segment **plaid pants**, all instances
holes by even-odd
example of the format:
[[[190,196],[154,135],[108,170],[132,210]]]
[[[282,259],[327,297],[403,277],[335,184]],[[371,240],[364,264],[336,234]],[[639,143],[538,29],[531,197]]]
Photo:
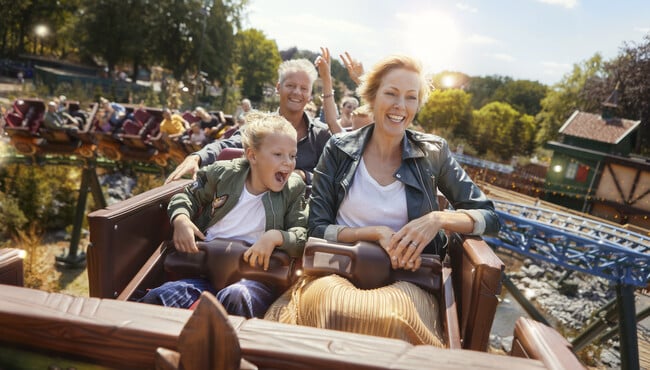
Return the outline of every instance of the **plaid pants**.
[[[275,290],[263,283],[252,280],[243,279],[216,292],[208,280],[200,279],[184,279],[165,283],[159,287],[150,290],[139,302],[162,305],[170,307],[189,308],[200,296],[203,291],[208,291],[216,296],[226,309],[229,314],[249,318],[255,317],[262,318],[268,308],[278,296]]]

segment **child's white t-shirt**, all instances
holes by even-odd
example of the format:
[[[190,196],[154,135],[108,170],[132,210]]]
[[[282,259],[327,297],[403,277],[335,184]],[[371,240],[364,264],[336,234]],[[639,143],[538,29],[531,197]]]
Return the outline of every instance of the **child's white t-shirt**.
[[[367,170],[362,158],[355,173],[352,185],[339,208],[336,220],[337,224],[352,227],[377,226],[387,226],[396,231],[402,228],[408,221],[405,187],[401,181],[395,181],[389,185],[383,186],[374,179]]]
[[[258,240],[265,231],[265,227],[266,217],[262,197],[267,193],[262,193],[258,195],[254,195],[247,191],[245,186],[235,207],[216,223],[207,229],[206,234],[206,242],[217,238],[243,240],[251,245]]]

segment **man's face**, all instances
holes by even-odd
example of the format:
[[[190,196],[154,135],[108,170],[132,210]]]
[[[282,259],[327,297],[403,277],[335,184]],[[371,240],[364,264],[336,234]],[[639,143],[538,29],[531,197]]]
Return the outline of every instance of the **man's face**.
[[[311,99],[312,85],[307,73],[300,71],[288,73],[282,82],[278,83],[277,88],[280,98],[280,109],[289,112],[303,112],[305,106]]]

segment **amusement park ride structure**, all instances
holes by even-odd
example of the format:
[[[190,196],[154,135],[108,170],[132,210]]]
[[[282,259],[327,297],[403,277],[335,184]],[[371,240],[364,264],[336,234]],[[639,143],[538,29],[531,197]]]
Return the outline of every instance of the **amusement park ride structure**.
[[[637,342],[634,297],[635,289],[645,288],[650,278],[650,238],[612,225],[539,207],[503,201],[494,201],[503,225],[498,236],[484,239],[494,248],[503,248],[537,260],[552,263],[565,268],[601,277],[616,284],[622,364],[623,369],[638,368],[639,359]],[[120,161],[132,161],[142,164],[142,168],[164,168],[181,162],[184,157],[198,148],[162,135],[157,130],[163,115],[159,109],[132,107],[128,108],[133,118],[119,135],[98,131],[96,124],[97,104],[92,104],[87,110],[86,126],[78,131],[52,131],[41,127],[45,105],[40,99],[18,99],[3,118],[4,131],[17,153],[10,160],[27,163],[80,164],[83,168],[75,221],[68,255],[57,260],[64,265],[77,266],[86,262],[86,255],[77,251],[88,191],[95,197],[95,204],[106,211],[110,222],[113,214],[122,217],[122,213],[114,212],[117,208],[133,211],[132,203],[142,207],[143,198],[113,206],[106,206],[95,168]],[[145,254],[138,252],[138,260],[109,262],[100,258],[116,259],[113,248],[118,240],[107,241],[104,236],[93,236],[91,231],[91,240],[89,270],[92,297],[117,298],[138,271],[160,252],[155,248],[161,237],[149,241]],[[180,190],[176,187],[150,193],[158,222],[167,224],[160,212],[164,205],[163,199]],[[115,222],[111,227],[132,230],[143,227]],[[581,347],[595,335],[581,336],[575,346]],[[77,103],[69,103],[68,110],[82,109]],[[136,216],[147,219],[147,211]],[[159,234],[166,229],[155,228]],[[463,327],[471,332],[475,328]],[[102,251],[96,248],[103,243]],[[466,293],[456,290],[456,295]],[[458,158],[462,162],[469,159]]]

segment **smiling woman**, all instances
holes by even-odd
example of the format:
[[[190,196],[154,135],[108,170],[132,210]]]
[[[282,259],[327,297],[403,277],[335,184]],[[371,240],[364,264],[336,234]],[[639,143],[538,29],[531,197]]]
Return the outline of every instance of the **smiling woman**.
[[[404,22],[402,38],[402,44],[406,48],[405,52],[421,60],[427,72],[438,71],[450,68],[454,63],[460,45],[461,35],[454,19],[446,13],[437,11],[427,11],[427,12],[404,14],[398,14],[398,19]]]

